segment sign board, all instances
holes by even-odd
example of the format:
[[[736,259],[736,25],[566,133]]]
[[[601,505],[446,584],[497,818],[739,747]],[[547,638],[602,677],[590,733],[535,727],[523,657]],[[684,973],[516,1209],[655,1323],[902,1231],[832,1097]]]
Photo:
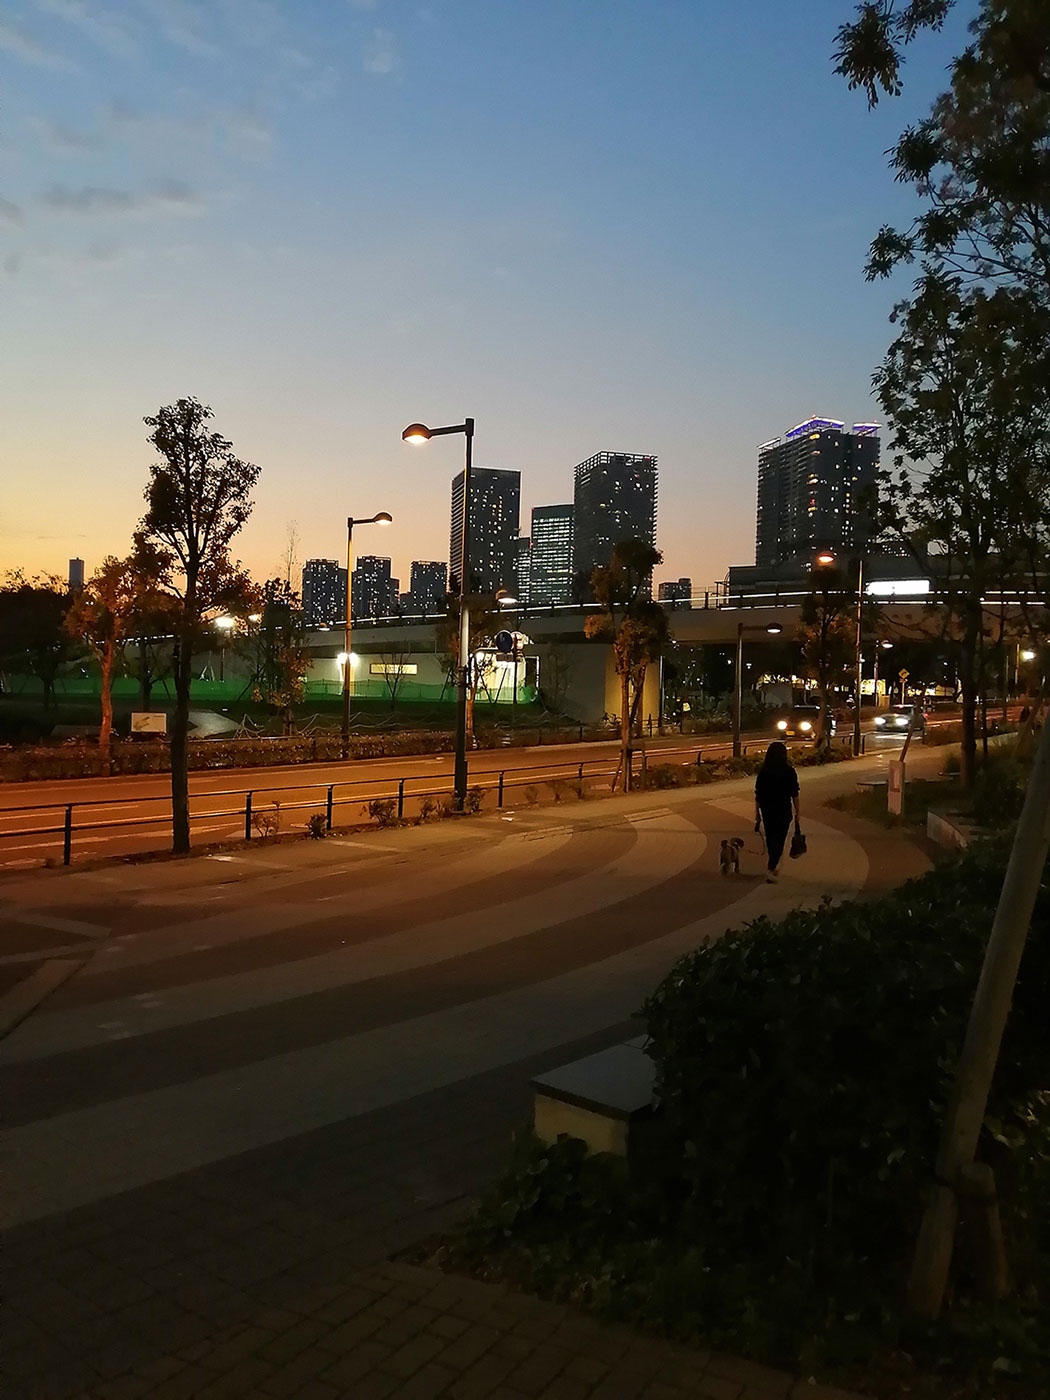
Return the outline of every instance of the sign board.
[[[167,715],[163,712],[133,712],[131,716],[131,734],[147,736],[157,735],[164,736],[167,731]]]
[[[890,814],[901,816],[903,809],[903,805],[905,785],[905,763],[900,760],[891,760],[889,764],[887,798],[887,809]]]
[[[898,672],[899,679],[903,682],[907,680],[910,674],[908,670],[903,668]]]

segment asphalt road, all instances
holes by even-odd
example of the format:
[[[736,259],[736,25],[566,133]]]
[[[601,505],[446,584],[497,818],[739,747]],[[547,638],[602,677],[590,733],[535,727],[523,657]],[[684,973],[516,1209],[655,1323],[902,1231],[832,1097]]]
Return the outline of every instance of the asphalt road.
[[[334,829],[368,820],[367,803],[374,798],[397,800],[403,779],[403,816],[415,817],[425,796],[438,798],[452,787],[453,755],[441,754],[190,773],[191,842],[196,846],[243,839],[248,824],[254,837],[276,813],[282,832],[302,830],[313,813],[326,813],[330,788]],[[167,774],[9,784],[0,787],[0,869],[17,869],[62,862],[67,804],[71,804],[71,861],[170,849],[170,780]],[[585,785],[608,783],[617,762],[617,741],[478,751],[469,756],[470,783],[486,787],[485,808],[499,806],[499,774],[504,774],[503,803],[515,806],[551,796],[550,782],[578,780],[582,768]],[[687,758],[701,751],[726,752],[732,736],[715,734],[692,738],[674,735],[645,740],[648,753]],[[745,746],[755,750],[775,736],[744,735]],[[900,736],[886,736],[879,745],[900,743]],[[245,806],[251,792],[251,817],[248,821]],[[865,722],[865,730],[872,735],[872,721]]]

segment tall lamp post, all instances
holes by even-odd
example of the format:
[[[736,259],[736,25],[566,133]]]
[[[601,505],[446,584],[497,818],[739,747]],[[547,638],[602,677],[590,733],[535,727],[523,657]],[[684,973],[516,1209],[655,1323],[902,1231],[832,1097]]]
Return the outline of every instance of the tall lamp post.
[[[393,516],[386,512],[379,512],[371,518],[347,518],[347,565],[342,690],[342,759],[347,760],[349,752],[350,684],[352,661],[351,657],[352,599],[352,571],[353,565],[352,542],[353,526],[371,524],[390,525]]]
[[[459,590],[460,606],[460,638],[458,670],[454,773],[454,798],[456,810],[464,810],[467,786],[466,729],[467,701],[470,677],[469,609],[468,605],[469,583],[469,552],[470,484],[472,460],[472,445],[475,423],[473,418],[467,418],[460,424],[431,429],[422,423],[411,423],[402,433],[402,440],[419,445],[437,436],[462,433],[465,437],[465,466],[464,471]]]
[[[772,623],[765,626],[744,624],[741,620],[737,625],[733,712],[733,757],[739,757],[741,753],[741,718],[742,696],[743,646],[744,632],[764,632],[770,635],[779,635],[783,630],[780,624]]]
[[[862,632],[863,594],[863,555],[858,555],[856,560],[857,568],[857,594],[855,628],[854,667],[854,697],[853,738],[852,744],[854,756],[859,756],[861,752],[861,707],[862,661],[861,644]],[[817,555],[817,563],[823,566],[835,565],[836,557],[832,551],[825,551]]]

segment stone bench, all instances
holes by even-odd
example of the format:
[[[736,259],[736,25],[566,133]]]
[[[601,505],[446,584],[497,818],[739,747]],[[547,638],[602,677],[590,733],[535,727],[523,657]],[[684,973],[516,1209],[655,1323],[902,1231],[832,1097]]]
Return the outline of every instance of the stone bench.
[[[561,1133],[584,1140],[590,1152],[609,1152],[625,1156],[630,1128],[650,1116],[653,1109],[655,1066],[643,1049],[645,1038],[640,1038],[579,1059],[533,1079],[535,1134],[543,1141],[554,1142]]]

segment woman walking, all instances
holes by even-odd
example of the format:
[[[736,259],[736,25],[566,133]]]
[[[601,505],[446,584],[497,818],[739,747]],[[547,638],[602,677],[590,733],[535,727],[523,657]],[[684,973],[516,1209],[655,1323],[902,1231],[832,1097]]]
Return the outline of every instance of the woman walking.
[[[760,820],[764,828],[767,851],[767,883],[775,883],[778,878],[778,869],[793,816],[796,826],[800,819],[798,775],[789,762],[784,742],[776,741],[769,745],[762,766],[758,772],[755,785],[756,825]]]

